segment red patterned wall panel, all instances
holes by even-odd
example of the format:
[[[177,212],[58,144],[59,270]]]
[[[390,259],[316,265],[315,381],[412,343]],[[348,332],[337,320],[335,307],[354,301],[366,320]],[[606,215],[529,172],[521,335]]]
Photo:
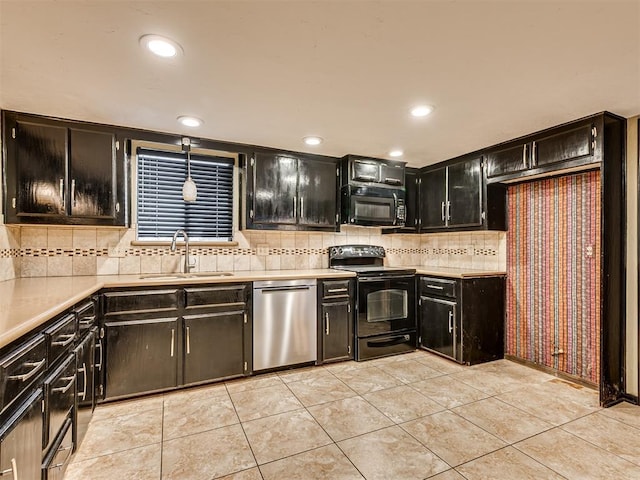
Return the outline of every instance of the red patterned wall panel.
[[[506,346],[507,354],[556,369],[582,378],[595,384],[599,384],[600,362],[600,255],[601,251],[600,218],[600,171],[585,173],[514,185],[508,188],[507,277],[507,315]]]

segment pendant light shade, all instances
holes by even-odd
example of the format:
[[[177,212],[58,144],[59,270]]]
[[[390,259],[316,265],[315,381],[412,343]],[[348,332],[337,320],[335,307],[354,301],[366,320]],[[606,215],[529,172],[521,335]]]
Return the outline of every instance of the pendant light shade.
[[[187,178],[184,183],[182,189],[182,194],[184,202],[195,202],[197,197],[197,188],[195,183],[192,179],[190,173],[190,143],[187,138],[187,142],[185,144],[185,139],[183,139],[183,149],[187,149],[187,168],[188,166]]]

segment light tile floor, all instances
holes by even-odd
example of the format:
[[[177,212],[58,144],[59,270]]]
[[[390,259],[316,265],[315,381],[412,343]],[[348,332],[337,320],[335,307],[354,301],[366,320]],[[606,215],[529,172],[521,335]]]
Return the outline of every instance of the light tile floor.
[[[217,478],[240,480],[305,479],[365,479],[404,480],[432,478],[438,480],[483,479],[640,479],[640,408],[624,403],[609,409],[599,409],[597,392],[506,360],[466,368],[425,352],[418,352],[360,363],[350,362],[294,370],[98,406],[83,444],[72,460],[64,480],[151,479],[207,480]]]

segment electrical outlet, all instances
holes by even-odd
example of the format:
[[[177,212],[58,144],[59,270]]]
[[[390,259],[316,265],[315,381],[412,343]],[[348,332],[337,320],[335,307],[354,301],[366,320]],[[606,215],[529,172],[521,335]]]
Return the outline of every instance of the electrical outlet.
[[[262,256],[267,256],[269,253],[269,245],[267,244],[258,244],[257,247],[257,255]]]
[[[108,248],[108,257],[115,258],[122,258],[126,256],[126,249],[122,247],[118,246],[111,246],[109,247]]]

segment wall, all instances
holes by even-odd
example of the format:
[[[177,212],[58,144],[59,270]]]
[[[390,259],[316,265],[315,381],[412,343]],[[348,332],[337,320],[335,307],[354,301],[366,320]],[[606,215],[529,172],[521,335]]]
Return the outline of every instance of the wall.
[[[379,228],[347,227],[336,233],[246,231],[236,232],[237,246],[221,247],[192,245],[190,253],[198,259],[195,271],[226,271],[328,268],[327,246],[353,243],[383,245],[387,251],[386,265],[422,265],[504,270],[506,262],[505,232],[479,232],[420,235],[382,235]],[[182,249],[172,253],[168,246],[135,245],[135,229],[41,226],[23,226],[19,228],[20,236],[18,256],[21,264],[20,277],[125,274],[147,274],[179,271]],[[0,247],[3,256],[9,253]]]
[[[638,124],[640,115],[627,120],[627,250],[627,272],[626,345],[626,392],[637,396],[639,392],[638,379],[639,360],[638,355],[638,242],[638,166],[640,162],[640,156],[638,142]]]
[[[20,228],[2,225],[0,223],[0,281],[9,280],[20,277],[21,273],[20,240]]]

